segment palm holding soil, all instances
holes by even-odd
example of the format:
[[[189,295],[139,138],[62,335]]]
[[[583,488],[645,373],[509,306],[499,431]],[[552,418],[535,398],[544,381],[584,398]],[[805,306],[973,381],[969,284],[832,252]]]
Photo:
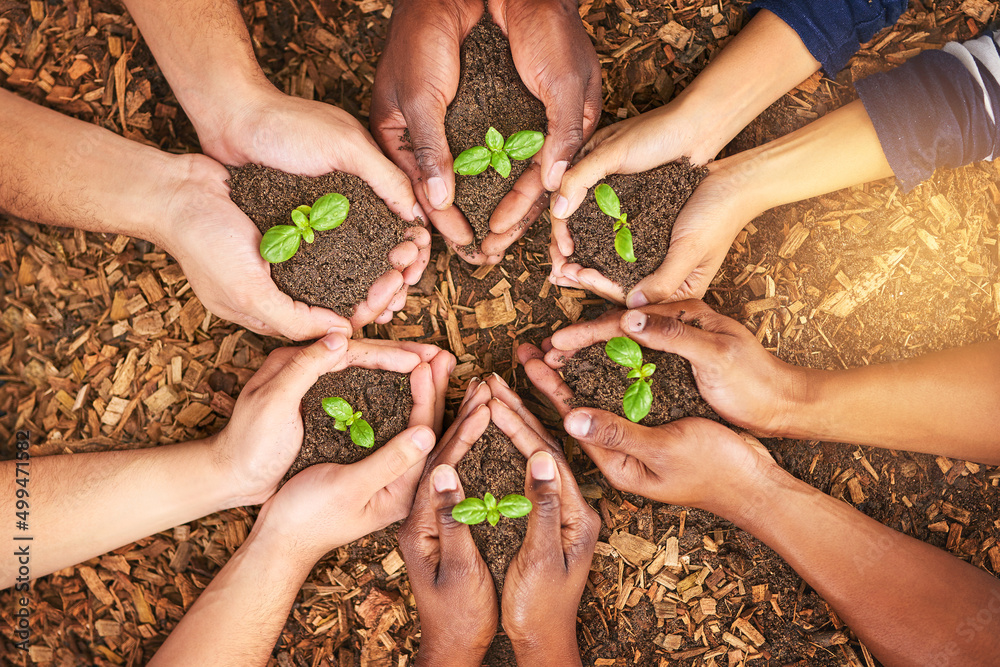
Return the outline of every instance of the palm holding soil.
[[[535,364],[536,376],[547,390],[539,386],[550,398],[556,395],[568,396],[569,389],[557,373],[567,359],[586,347],[623,335],[648,348],[682,356],[690,362],[699,393],[717,413],[731,423],[763,435],[776,436],[786,433],[795,404],[801,401],[806,392],[808,370],[787,363],[767,352],[745,326],[730,318],[717,313],[702,301],[692,299],[633,310],[612,309],[593,321],[582,322],[557,331],[547,342],[547,352],[539,357],[555,375],[545,373]],[[527,362],[532,363],[528,347],[521,357]]]
[[[456,193],[453,160],[445,133],[444,121],[448,106],[454,100],[459,82],[461,44],[484,13],[480,0],[414,0],[396,5],[374,87],[371,125],[376,138],[385,151],[410,177],[417,196],[448,243],[472,263],[495,262],[541,213],[545,186],[554,188],[573,155],[593,129],[600,111],[600,72],[595,52],[574,9],[554,3],[491,2],[490,13],[508,37],[517,69],[529,90],[546,105],[550,135],[541,151],[492,214],[489,233],[483,241],[482,250],[465,251],[476,238],[467,218],[452,204]],[[404,135],[408,130],[412,149],[404,147]]]
[[[370,185],[394,212],[406,221],[424,217],[404,174],[381,153],[369,134],[353,116],[335,106],[285,95],[269,86],[262,86],[238,109],[232,112],[235,119],[216,132],[206,131],[202,144],[206,154],[228,165],[260,164],[294,174],[317,177],[335,170],[356,175]],[[359,304],[350,324],[355,329],[373,321],[383,322],[391,319],[392,313],[402,307],[407,286],[418,281],[430,257],[430,238],[426,230],[411,228],[409,239],[395,249],[392,256],[394,268],[373,285],[367,300]],[[266,328],[253,329],[266,334],[278,329],[278,316],[263,320]],[[296,340],[322,334],[295,335]]]
[[[677,131],[655,134],[670,118],[668,106],[661,113],[653,112],[602,129],[585,148],[585,156],[565,174],[559,193],[552,200],[551,278],[557,285],[586,289],[609,300],[632,307],[703,296],[722,264],[739,230],[762,210],[755,206],[744,183],[737,181],[726,160],[708,165],[708,174],[694,191],[674,221],[667,253],[661,265],[626,293],[620,285],[599,271],[569,261],[576,247],[567,221],[589,194],[587,190],[610,173],[632,174],[649,170],[694,151],[693,144]]]
[[[748,476],[775,464],[767,450],[751,436],[738,434],[716,422],[698,417],[687,417],[655,427],[646,427],[597,408],[570,408],[573,392],[539,349],[525,343],[518,350],[518,357],[532,383],[552,404],[563,418],[566,431],[575,438],[614,487],[662,502],[700,508],[719,513],[721,508],[739,504],[738,487]]]

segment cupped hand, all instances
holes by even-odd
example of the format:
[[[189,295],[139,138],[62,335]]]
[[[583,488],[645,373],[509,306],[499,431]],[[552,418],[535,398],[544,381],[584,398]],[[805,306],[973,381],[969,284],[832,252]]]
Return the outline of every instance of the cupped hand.
[[[426,216],[418,204],[405,174],[383,155],[371,136],[355,118],[340,108],[324,103],[285,95],[265,82],[233,113],[231,119],[213,135],[200,137],[205,154],[227,165],[260,164],[294,174],[318,176],[334,171],[350,173],[364,180],[402,220],[421,222],[406,231],[406,240],[392,252],[399,266],[394,264],[394,272],[401,273],[404,285],[417,284],[430,258],[430,239]],[[397,290],[405,293],[405,285]],[[391,311],[383,320],[391,319]]]
[[[409,178],[418,200],[450,247],[459,250],[474,243],[474,233],[465,216],[453,204],[455,185],[452,156],[445,133],[444,121],[447,108],[457,93],[460,71],[460,45],[482,16],[484,9],[481,0],[405,0],[395,4],[373,86],[370,125],[375,138],[389,157]],[[477,251],[471,255],[463,252],[463,257],[476,263],[483,263],[487,258]]]
[[[434,346],[414,343],[399,344],[388,341],[349,340],[339,333],[333,333],[306,347],[286,347],[274,351],[242,390],[229,423],[212,441],[216,461],[233,485],[232,506],[262,503],[274,494],[278,484],[301,449],[304,431],[300,407],[302,397],[323,374],[340,371],[353,366],[409,373],[413,400],[410,425],[439,430],[448,376],[454,366],[454,357]]]
[[[627,336],[646,347],[683,356],[690,361],[699,392],[718,414],[731,423],[761,435],[780,436],[788,433],[799,405],[804,402],[808,391],[808,371],[780,360],[765,350],[753,334],[739,322],[717,313],[702,301],[694,299],[627,311],[613,310],[593,321],[580,323],[557,331],[551,338],[550,347],[543,360],[555,370],[578,350],[620,336]]]
[[[552,200],[551,280],[559,285],[586,289],[615,302],[633,307],[704,296],[740,230],[765,209],[756,199],[743,161],[729,159],[708,164],[709,172],[680,212],[674,224],[667,254],[661,266],[626,294],[619,285],[597,271],[568,261],[574,250],[574,243],[566,221],[582,202],[590,187],[609,174],[641,172],[690,154],[695,145],[669,106],[602,129],[585,148],[586,155],[564,176],[559,194]]]
[[[639,425],[606,411],[593,408],[570,408],[569,401],[574,396],[557,371],[544,362],[542,351],[530,345],[522,345],[518,351],[519,359],[532,383],[552,404],[563,418],[566,431],[574,437],[612,485],[619,490],[635,493],[654,500],[704,509],[721,514],[743,504],[738,492],[745,482],[761,471],[776,465],[765,448],[749,434],[739,434],[711,420],[689,417],[651,428]]]
[[[428,460],[425,473],[419,485],[410,515],[399,532],[399,544],[407,569],[421,621],[422,639],[417,665],[466,665],[478,667],[496,632],[498,616],[496,592],[490,572],[473,541],[469,527],[454,520],[450,510],[465,498],[455,467],[484,432],[490,421],[490,411],[486,404],[491,398],[489,386],[473,379],[454,422],[442,438]]]
[[[596,512],[587,505],[557,442],[523,404],[518,396],[496,376],[488,380],[494,397],[489,404],[493,422],[509,436],[516,447],[529,460],[526,467],[525,494],[533,505],[524,542],[506,574],[502,602],[502,622],[520,664],[579,664],[579,651],[576,640],[576,617],[600,528],[600,520]]]
[[[411,414],[411,426],[359,462],[349,465],[329,463],[314,465],[296,474],[264,505],[261,518],[274,531],[280,533],[287,545],[314,562],[333,549],[407,517],[426,457],[435,444],[436,436],[428,425],[413,425],[417,418]]]
[[[548,198],[546,192],[557,188],[570,163],[594,131],[602,110],[601,71],[596,52],[579,16],[577,3],[560,0],[529,1],[523,0],[490,0],[489,9],[494,20],[509,39],[515,67],[527,88],[545,107],[547,119],[547,135],[543,147],[493,213],[490,222],[491,231],[481,244],[482,252],[490,257],[499,259],[508,247],[524,235],[544,210]]]
[[[594,131],[602,110],[601,71],[596,52],[580,18],[577,3],[560,0],[529,1],[523,0],[490,0],[489,9],[494,20],[509,39],[515,66],[527,89],[545,105],[548,131],[544,147],[533,159],[530,187],[523,187],[516,196],[502,201],[491,221],[491,229],[498,234],[503,234],[519,223],[537,199],[546,191],[556,190],[575,156]]]

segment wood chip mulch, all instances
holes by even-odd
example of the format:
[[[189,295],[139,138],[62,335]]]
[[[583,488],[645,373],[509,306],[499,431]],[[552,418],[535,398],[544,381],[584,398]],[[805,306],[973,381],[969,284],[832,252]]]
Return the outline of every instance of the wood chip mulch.
[[[0,374],[0,458],[13,458],[16,429],[32,432],[32,456],[151,446],[204,437],[225,425],[241,388],[279,341],[257,336],[207,314],[173,259],[145,241],[44,227],[0,215]],[[817,368],[842,368],[897,359],[1000,336],[998,229],[1000,166],[985,163],[943,173],[904,197],[890,179],[770,211],[742,231],[707,301],[743,322],[782,359]],[[581,614],[605,628],[598,636],[582,623],[579,642],[588,665],[878,665],[831,609],[759,541],[708,513],[647,502],[612,490],[584,456],[567,444],[585,494],[602,515],[603,529]],[[0,654],[18,665],[143,665],[247,535],[257,510],[241,507],[176,527],[32,583],[34,644],[26,655],[11,647],[12,591],[0,592]],[[197,150],[196,136],[127,14],[114,2],[102,0],[0,0],[0,85],[30,99],[169,151]],[[367,329],[368,336],[435,341],[460,357],[448,396],[456,401],[470,377],[495,370],[513,384],[553,426],[558,422],[532,392],[511,357],[519,342],[538,342],[558,327],[604,310],[601,299],[546,283],[548,222],[544,219],[492,269],[469,268],[438,244],[428,271],[391,324]],[[768,441],[777,459],[797,476],[896,529],[935,545],[995,575],[1000,573],[1000,468],[936,457],[847,445]],[[338,549],[317,565],[298,598],[269,663],[283,667],[400,667],[411,663],[420,628],[403,563],[391,538],[378,534]],[[604,68],[605,121],[629,117],[663,104],[684,87],[743,24],[746,1],[583,0],[579,11]],[[380,0],[241,1],[267,75],[287,93],[338,104],[363,119],[392,4]],[[853,99],[852,80],[953,40],[975,36],[997,11],[992,1],[914,3],[898,24],[874,37],[835,81],[816,75],[789,93],[734,141],[733,151],[772,139]],[[649,639],[629,645],[643,599],[653,602]]]

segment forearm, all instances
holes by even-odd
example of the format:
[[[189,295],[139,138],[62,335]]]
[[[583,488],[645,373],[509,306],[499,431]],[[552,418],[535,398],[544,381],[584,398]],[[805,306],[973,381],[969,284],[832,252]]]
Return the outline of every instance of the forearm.
[[[220,472],[208,441],[200,441],[135,450],[50,456],[30,459],[26,466],[23,461],[0,462],[0,477],[3,481],[0,514],[12,518],[8,524],[13,531],[15,512],[25,511],[26,527],[17,531],[13,537],[31,537],[30,541],[12,542],[9,532],[7,543],[29,544],[31,553],[31,578],[36,578],[100,555],[135,540],[231,506],[228,478]],[[14,584],[17,568],[10,558],[0,559],[0,588]],[[22,463],[20,472],[14,471],[18,463]]]
[[[840,371],[806,371],[806,388],[804,404],[793,412],[787,437],[831,440],[937,454],[995,465],[1000,463],[1000,343],[992,342],[934,353],[905,361]]]
[[[817,71],[819,63],[811,54],[795,31],[769,10],[761,10],[678,97],[675,103],[688,122],[690,131],[700,148],[691,159],[700,165],[715,157],[724,146],[765,109],[795,86]]]
[[[242,104],[262,91],[276,92],[267,80],[256,59],[248,31],[238,5],[232,0],[179,0],[167,3],[156,0],[125,0],[125,4],[179,101],[194,125],[203,145],[211,145],[219,140],[229,124],[240,123],[235,114]]]
[[[123,138],[97,126],[71,118],[27,101],[7,91],[0,90],[0,145],[5,146],[0,162],[0,208],[10,214],[40,223],[140,237],[161,244],[163,234],[158,221],[166,206],[154,204],[169,198],[183,180],[183,159]],[[158,212],[156,217],[148,215],[150,210]]]
[[[817,196],[855,185],[892,176],[893,172],[885,158],[878,136],[862,104],[853,102],[796,131],[761,146],[719,161],[714,168],[730,179],[745,201],[748,217],[777,206]]]
[[[265,509],[247,539],[200,596],[149,663],[151,667],[212,664],[218,667],[245,667],[249,665],[266,665],[297,594],[315,562],[308,549],[300,550],[299,545],[287,543],[265,527]]]
[[[718,512],[777,551],[836,611],[878,659],[887,665],[961,664],[966,665],[987,665],[1000,649],[1000,581],[937,548],[887,528],[843,503],[792,477],[775,465],[759,472],[744,490],[744,500]]]

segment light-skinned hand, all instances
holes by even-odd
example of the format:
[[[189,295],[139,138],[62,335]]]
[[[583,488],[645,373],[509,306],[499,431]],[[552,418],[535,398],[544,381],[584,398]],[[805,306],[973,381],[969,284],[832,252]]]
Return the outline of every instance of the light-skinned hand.
[[[451,354],[431,345],[385,341],[349,340],[338,333],[333,333],[306,347],[286,347],[274,351],[242,390],[228,425],[210,440],[217,463],[226,472],[225,479],[232,480],[234,499],[231,506],[263,503],[274,494],[280,481],[300,451],[304,433],[300,405],[302,397],[323,374],[357,366],[409,374],[413,400],[410,427],[423,426],[432,431],[440,428],[447,380],[456,362]]]

